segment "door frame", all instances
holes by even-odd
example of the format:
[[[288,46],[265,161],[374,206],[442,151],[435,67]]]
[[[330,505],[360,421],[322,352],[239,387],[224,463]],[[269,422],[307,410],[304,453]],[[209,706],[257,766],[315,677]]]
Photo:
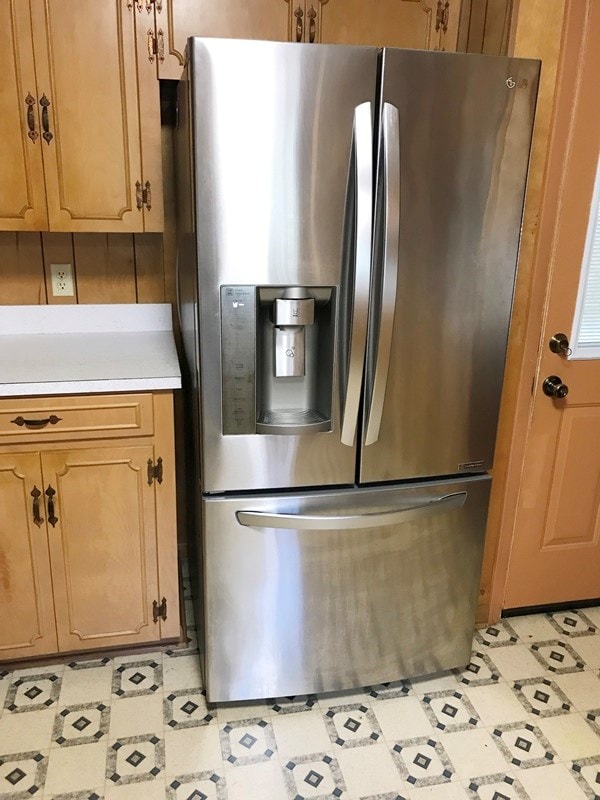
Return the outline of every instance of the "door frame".
[[[498,434],[482,581],[477,619],[479,623],[488,624],[498,620],[503,608],[509,558],[515,532],[522,474],[534,404],[533,389],[537,381],[553,263],[553,253],[563,188],[566,158],[573,133],[573,105],[582,75],[583,47],[588,31],[592,0],[574,3],[567,0],[553,8],[554,18],[547,12],[530,7],[544,4],[539,0],[529,0],[518,9],[515,48],[520,56],[531,56],[533,47],[546,52],[541,74],[546,70],[546,93],[542,88],[539,100],[525,212],[519,269]],[[560,25],[561,36],[555,37]]]

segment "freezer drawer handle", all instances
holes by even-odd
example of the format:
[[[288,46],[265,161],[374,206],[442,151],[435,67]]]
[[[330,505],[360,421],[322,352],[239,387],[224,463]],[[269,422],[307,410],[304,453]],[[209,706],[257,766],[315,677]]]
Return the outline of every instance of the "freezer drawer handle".
[[[467,491],[462,491],[427,500],[421,503],[401,509],[355,515],[310,515],[277,513],[258,511],[236,511],[236,517],[239,523],[246,527],[294,529],[292,530],[340,530],[373,528],[413,521],[429,514],[445,512],[463,506],[467,497]]]

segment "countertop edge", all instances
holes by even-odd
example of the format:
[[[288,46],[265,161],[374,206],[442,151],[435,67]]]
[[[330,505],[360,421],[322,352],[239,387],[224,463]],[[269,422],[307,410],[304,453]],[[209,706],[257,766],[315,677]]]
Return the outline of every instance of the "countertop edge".
[[[176,376],[168,376],[160,378],[110,379],[88,380],[78,380],[54,382],[32,383],[12,383],[0,384],[0,399],[8,397],[25,397],[59,395],[71,395],[130,392],[169,390],[181,388],[181,379]]]

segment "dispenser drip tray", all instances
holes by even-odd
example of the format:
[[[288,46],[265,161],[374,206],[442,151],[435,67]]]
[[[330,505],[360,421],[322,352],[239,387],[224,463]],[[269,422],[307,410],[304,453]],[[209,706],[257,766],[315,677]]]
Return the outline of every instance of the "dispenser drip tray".
[[[262,414],[257,423],[256,429],[258,433],[267,434],[281,434],[294,435],[331,430],[331,420],[327,418],[320,412],[314,409],[269,409]]]

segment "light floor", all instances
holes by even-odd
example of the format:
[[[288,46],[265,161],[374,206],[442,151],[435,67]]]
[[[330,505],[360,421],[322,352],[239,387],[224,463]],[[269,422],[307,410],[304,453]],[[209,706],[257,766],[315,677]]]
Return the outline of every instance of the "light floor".
[[[189,649],[25,669],[0,674],[0,798],[18,799],[36,797],[58,800],[278,800],[402,800],[527,800],[577,800],[600,798],[600,607],[586,610],[514,618],[475,634],[472,660],[466,670],[433,678],[369,687],[346,694],[275,699],[250,705],[207,707],[202,691],[193,627]]]

